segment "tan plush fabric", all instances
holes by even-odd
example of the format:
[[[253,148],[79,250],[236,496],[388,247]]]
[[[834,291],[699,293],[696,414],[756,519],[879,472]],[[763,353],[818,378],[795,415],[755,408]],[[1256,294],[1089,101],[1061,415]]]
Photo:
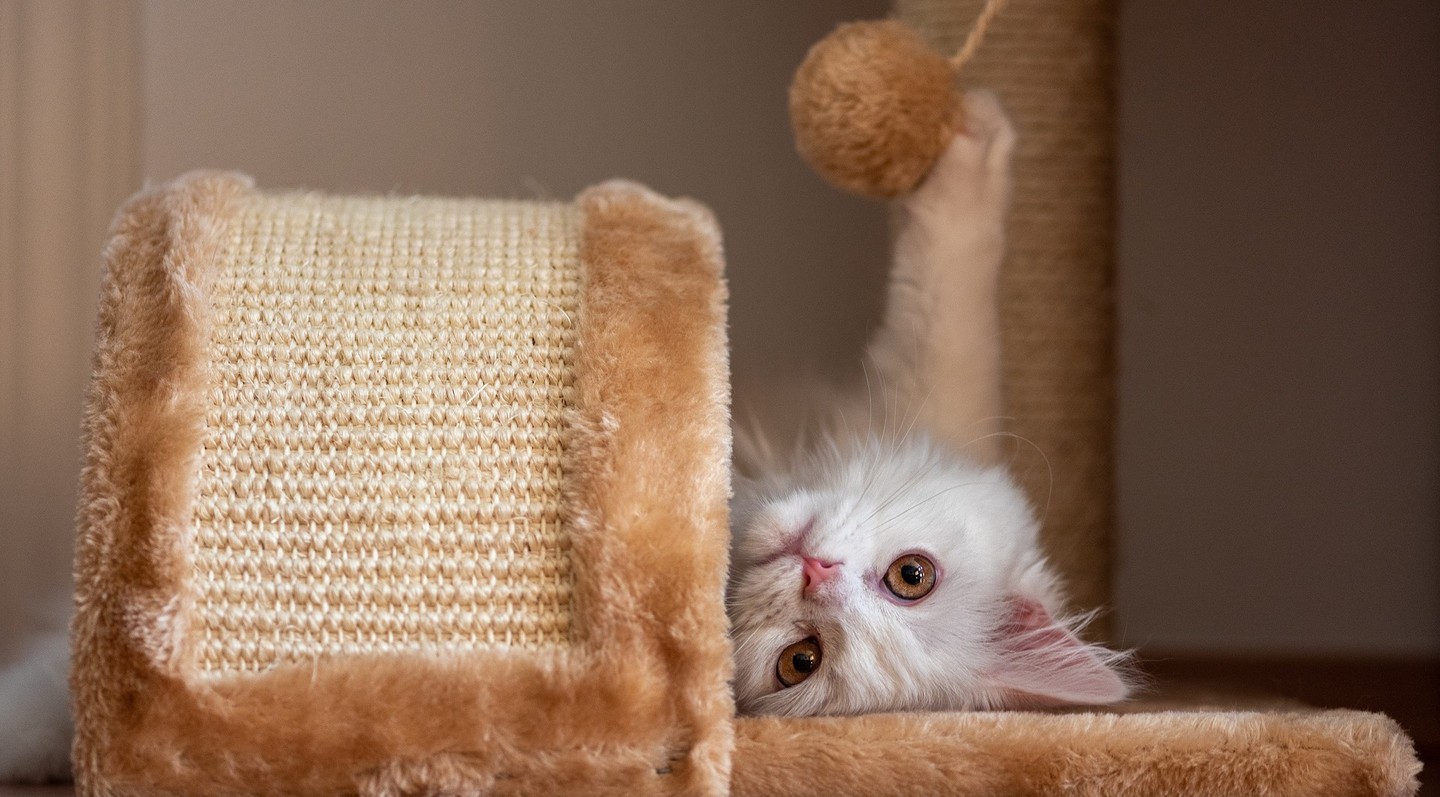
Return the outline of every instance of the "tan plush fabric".
[[[862,797],[903,794],[961,797],[1072,795],[1079,797],[1229,797],[1234,794],[1279,797],[1399,796],[1415,793],[1418,768],[1409,740],[1391,720],[1380,715],[1343,711],[1287,713],[1214,712],[1094,713],[1059,715],[1022,712],[876,715],[854,718],[754,718],[738,720],[732,791],[738,797],[775,794]]]
[[[729,450],[720,245],[715,221],[702,208],[617,182],[587,191],[574,205],[262,195],[234,175],[197,174],[140,195],[120,212],[106,256],[107,272],[88,415],[72,681],[77,722],[76,773],[81,794],[723,793],[728,776],[732,709],[723,605]]]

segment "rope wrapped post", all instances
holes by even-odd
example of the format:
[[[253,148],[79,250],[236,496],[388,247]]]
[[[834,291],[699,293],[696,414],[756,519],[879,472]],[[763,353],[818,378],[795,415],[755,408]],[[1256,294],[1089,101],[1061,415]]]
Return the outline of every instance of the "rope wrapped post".
[[[1114,410],[1113,293],[1114,160],[1113,153],[1113,0],[1011,0],[984,30],[984,44],[965,60],[964,82],[996,90],[1019,131],[1007,258],[1000,285],[1006,407],[1018,442],[1013,469],[1043,513],[1045,547],[1068,581],[1072,600],[1082,608],[1105,605],[1111,589],[1111,535],[1114,524],[1112,431]],[[897,18],[917,30],[940,52],[957,52],[985,13],[986,0],[895,0]],[[1109,625],[1103,616],[1093,630],[1108,636]]]

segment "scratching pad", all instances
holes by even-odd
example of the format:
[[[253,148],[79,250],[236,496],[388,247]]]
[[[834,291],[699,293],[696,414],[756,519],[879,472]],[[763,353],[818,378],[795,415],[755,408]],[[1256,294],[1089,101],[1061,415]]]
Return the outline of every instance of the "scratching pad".
[[[604,183],[569,203],[334,197],[258,192],[237,175],[197,174],[137,196],[119,213],[111,234],[89,406],[74,631],[75,770],[81,795],[476,795],[480,794],[817,795],[1401,795],[1414,792],[1416,764],[1407,737],[1384,716],[1351,712],[1179,711],[1155,704],[1079,714],[977,712],[816,718],[734,718],[723,599],[729,482],[728,391],[719,231],[704,208],[626,183]]]
[[[211,284],[210,389],[195,497],[193,557],[195,664],[206,676],[250,672],[333,654],[479,649],[499,645],[540,651],[567,643],[570,632],[569,538],[560,519],[565,411],[572,398],[579,290],[578,215],[573,206],[414,200],[397,210],[389,200],[261,196],[239,201]]]

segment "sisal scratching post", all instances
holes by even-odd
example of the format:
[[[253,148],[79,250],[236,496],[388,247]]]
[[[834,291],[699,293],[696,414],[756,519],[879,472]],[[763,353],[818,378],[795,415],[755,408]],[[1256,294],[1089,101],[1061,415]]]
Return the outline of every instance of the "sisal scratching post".
[[[1066,579],[1071,599],[1082,609],[1103,606],[1110,602],[1113,507],[1113,229],[1114,225],[1113,146],[1113,0],[1010,0],[989,24],[982,44],[964,64],[963,83],[993,89],[1001,96],[1018,132],[1007,254],[1000,285],[1006,415],[1013,417],[1010,430],[1025,440],[1014,443],[1014,471],[1041,512],[1045,549]],[[943,53],[960,49],[986,4],[981,0],[895,0],[897,17],[925,35]],[[1102,615],[1096,629],[1103,637],[1109,624]]]

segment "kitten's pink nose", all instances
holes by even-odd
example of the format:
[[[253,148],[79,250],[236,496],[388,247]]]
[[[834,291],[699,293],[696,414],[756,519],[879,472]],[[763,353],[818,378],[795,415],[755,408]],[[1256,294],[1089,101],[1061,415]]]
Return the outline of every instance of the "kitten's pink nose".
[[[825,582],[838,574],[840,567],[840,562],[828,562],[807,556],[802,556],[803,591],[808,594]]]

